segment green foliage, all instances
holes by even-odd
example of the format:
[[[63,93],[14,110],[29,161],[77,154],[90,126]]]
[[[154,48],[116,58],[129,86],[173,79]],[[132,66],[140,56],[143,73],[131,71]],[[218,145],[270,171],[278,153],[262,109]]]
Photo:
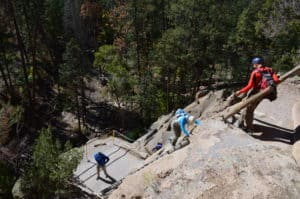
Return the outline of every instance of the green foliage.
[[[141,80],[139,85],[137,85],[139,92],[138,91],[135,97],[135,100],[138,104],[140,109],[140,113],[145,122],[144,123],[148,125],[149,123],[161,115],[161,114],[166,112],[166,108],[167,108],[166,104],[167,102],[164,95],[162,93],[162,89],[158,86],[162,84],[155,78],[151,72],[151,70],[149,70],[145,72],[145,73],[142,80]]]
[[[66,150],[69,150],[68,152],[62,153],[63,151],[58,141],[54,141],[51,135],[51,128],[46,129],[42,129],[39,137],[34,148],[32,159],[32,163],[26,173],[22,187],[25,193],[33,198],[50,198],[56,196],[54,195],[61,196],[68,194],[68,187],[69,185],[68,180],[72,177],[73,171],[77,166],[81,158],[80,151],[74,149],[70,151],[70,144],[66,144]]]
[[[181,27],[177,27],[177,28],[167,30],[163,35],[160,41],[158,41],[157,46],[157,53],[154,54],[158,55],[157,57],[157,64],[166,65],[168,65],[168,69],[175,72],[178,68],[182,67],[186,67],[186,64],[191,64],[192,62],[191,57],[192,59],[191,55],[188,50],[188,40],[189,36],[190,36],[188,31]]]
[[[44,13],[46,25],[45,27],[47,30],[49,35],[53,36],[52,37],[51,39],[55,39],[55,37],[62,35],[63,35],[63,20],[62,22],[63,13],[64,1],[62,0],[46,0],[44,1],[45,9],[45,13]]]
[[[116,51],[115,47],[111,45],[104,45],[100,47],[99,48],[97,52],[95,52],[95,56],[94,65],[96,67],[101,71],[99,72],[103,72],[107,70],[113,72],[118,72],[116,71],[120,64],[121,64]],[[120,72],[122,72],[121,70]]]
[[[9,104],[5,104],[0,110],[0,143],[4,145],[5,144],[9,141],[10,135],[12,135],[14,132],[19,133],[20,128],[24,125],[23,116],[24,118],[24,108],[21,106],[13,106]]]
[[[66,99],[61,101],[65,104],[61,107],[70,108],[74,112],[76,112],[78,123],[78,129],[81,133],[81,125],[84,117],[85,111],[85,104],[86,106],[85,97],[85,91],[84,93],[85,85],[85,79],[88,75],[89,69],[90,71],[89,65],[86,59],[85,55],[81,49],[79,43],[72,37],[67,44],[65,53],[63,54],[64,64],[61,65],[60,72],[60,81],[61,85],[65,88],[62,93],[60,97],[66,97]]]
[[[247,59],[248,63],[249,63],[250,58],[257,55],[264,56],[263,51],[268,47],[269,41],[264,35],[260,25],[258,22],[261,19],[259,14],[262,10],[262,6],[256,6],[262,2],[257,0],[256,0],[251,2],[245,6],[238,18],[236,29],[236,34],[234,34],[235,44],[237,48],[238,55],[242,57],[242,59]],[[261,20],[265,20],[264,18]]]
[[[134,85],[136,84],[134,76],[128,71],[128,67],[123,63],[116,50],[113,46],[109,45],[101,46],[95,54],[94,66],[101,68],[101,72],[102,71],[109,74],[109,80],[108,87],[111,94],[120,106],[120,102],[130,102],[131,97],[134,90]]]
[[[112,46],[101,46],[95,54],[95,60],[94,65],[98,67],[101,72],[105,71],[114,74],[110,79],[111,91],[119,94],[114,97],[123,100],[128,98],[127,93],[123,93],[118,89],[123,87],[117,83],[127,84],[117,74],[123,74],[126,79],[128,74],[135,77],[131,85],[135,88],[132,99],[137,103],[141,114],[148,121],[153,119],[156,115],[184,105],[193,98],[194,92],[202,82],[210,78],[216,78],[225,81],[229,81],[230,71],[234,80],[246,80],[251,69],[249,62],[252,56],[261,55],[267,58],[271,57],[271,64],[278,63],[285,65],[294,64],[297,56],[280,56],[271,48],[280,49],[281,43],[286,44],[297,41],[299,30],[291,25],[291,37],[278,37],[274,40],[266,35],[268,27],[262,26],[266,19],[280,18],[279,14],[287,15],[290,20],[296,18],[289,13],[284,13],[279,9],[274,9],[279,5],[287,5],[279,1],[244,1],[240,0],[235,2],[229,1],[201,0],[189,1],[185,0],[173,1],[162,1],[144,0],[140,1],[130,0],[126,5],[125,10],[120,11],[120,15],[126,13],[125,17],[114,19],[119,21],[117,39],[122,35],[122,51],[118,45]],[[296,45],[291,44],[288,49],[280,52],[297,52]],[[267,13],[268,8],[274,10],[272,16]],[[292,24],[297,23],[292,20]],[[114,20],[113,24],[118,23]]]
[[[126,137],[127,137],[132,140],[136,140],[137,139],[142,135],[143,135],[144,131],[143,133],[143,129],[140,129],[139,128],[130,130],[126,133]]]
[[[265,56],[269,58],[271,64],[276,68],[280,70],[284,70],[291,69],[293,66],[299,59],[297,51],[298,51],[300,43],[299,36],[300,38],[300,33],[299,10],[295,6],[295,2],[291,2],[289,3],[285,0],[269,0],[265,1],[258,13],[258,18],[256,22],[256,31],[260,33],[260,35],[264,37],[263,40],[265,48],[269,50],[263,53]]]
[[[162,81],[167,80],[167,84],[164,85],[164,82],[161,82],[165,87],[164,91],[175,94],[175,98],[179,98],[179,95],[186,92],[185,88],[191,88],[190,84],[192,80],[190,75],[196,72],[192,67],[197,61],[197,58],[194,53],[189,47],[189,39],[190,35],[188,31],[181,27],[178,27],[174,29],[170,29],[164,33],[161,40],[159,40],[155,48],[156,52],[156,64],[160,67],[159,75]]]
[[[83,61],[83,53],[77,41],[73,38],[71,38],[69,42],[68,42],[66,46],[66,50],[63,56],[65,63],[61,65],[60,74],[60,80],[62,84],[74,88],[81,84],[80,79],[83,76],[86,69],[84,64]]]
[[[9,138],[11,131],[11,124],[10,126],[11,113],[10,113],[12,109],[8,106],[5,106],[1,108],[0,115],[0,144],[3,145],[7,144],[8,140],[9,142]]]
[[[1,162],[0,163],[0,198],[4,198],[8,199],[12,198],[11,191],[12,188],[14,184],[14,178],[11,171],[7,167],[6,165]]]

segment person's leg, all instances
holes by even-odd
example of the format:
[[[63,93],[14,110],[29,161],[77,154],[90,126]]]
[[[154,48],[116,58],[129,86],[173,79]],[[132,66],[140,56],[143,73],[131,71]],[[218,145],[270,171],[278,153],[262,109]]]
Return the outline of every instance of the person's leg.
[[[253,117],[254,111],[258,104],[260,100],[258,100],[258,103],[249,104],[246,108],[241,111],[241,115],[239,120],[238,122],[238,126],[242,128],[248,127],[246,128],[248,129],[252,129],[253,127],[252,122],[253,124]],[[252,89],[246,94],[244,94],[244,95],[243,101],[245,101],[251,97],[251,96],[256,94],[258,91],[259,90]]]
[[[249,105],[248,106],[246,109],[246,113],[245,118],[246,126],[248,130],[252,130],[252,131],[254,130],[253,126],[254,112],[256,108],[260,102],[260,100],[257,100],[259,101],[253,103]]]
[[[190,142],[188,137],[186,135],[182,140],[180,144],[180,148],[181,148],[189,144]]]
[[[107,174],[106,166],[105,165],[101,167],[106,177],[109,177],[108,172]]]
[[[240,115],[240,116],[238,120],[238,127],[243,128],[245,127],[245,122],[246,112],[246,108],[244,109],[242,109]],[[240,98],[243,99],[239,101],[244,101],[248,99],[249,97],[250,91],[247,95],[247,93],[243,93]]]
[[[244,128],[245,126],[244,122],[245,123],[246,112],[247,108],[245,110],[244,108],[241,112],[240,116],[238,120],[238,127],[240,128]]]
[[[178,122],[174,122],[172,126],[173,126],[173,130],[175,138],[173,140],[172,145],[175,146],[176,146],[176,143],[181,134],[181,130],[179,125]]]
[[[100,166],[97,162],[97,178],[100,178]]]

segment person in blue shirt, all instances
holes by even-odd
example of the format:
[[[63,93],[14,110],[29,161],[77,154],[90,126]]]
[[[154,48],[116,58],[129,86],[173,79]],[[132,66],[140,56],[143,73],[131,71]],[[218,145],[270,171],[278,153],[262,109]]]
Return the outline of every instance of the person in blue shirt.
[[[181,135],[181,131],[182,132],[184,133],[186,137],[188,137],[190,136],[190,132],[186,129],[186,126],[194,123],[196,126],[200,125],[200,121],[199,119],[195,119],[195,117],[190,115],[187,113],[182,109],[177,109],[177,110],[175,113],[176,118],[172,123],[172,128],[175,135],[175,137],[172,142],[173,147],[175,147],[178,139]]]
[[[106,177],[110,177],[109,176],[106,170],[106,164],[109,160],[109,157],[108,157],[104,154],[100,152],[98,152],[94,154],[94,157],[97,163],[97,179],[100,179],[100,169],[102,169]]]

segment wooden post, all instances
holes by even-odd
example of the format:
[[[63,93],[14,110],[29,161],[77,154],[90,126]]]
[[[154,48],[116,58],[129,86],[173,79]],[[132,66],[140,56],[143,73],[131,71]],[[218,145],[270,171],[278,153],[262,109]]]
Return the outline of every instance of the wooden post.
[[[261,99],[268,95],[272,90],[274,88],[270,87],[269,87],[264,90],[254,95],[249,98],[234,105],[229,107],[223,112],[221,114],[221,118],[222,116],[224,120],[226,120],[242,109],[246,107],[257,100]],[[280,81],[277,85],[284,81],[292,75],[300,72],[300,65],[297,66],[280,77]]]

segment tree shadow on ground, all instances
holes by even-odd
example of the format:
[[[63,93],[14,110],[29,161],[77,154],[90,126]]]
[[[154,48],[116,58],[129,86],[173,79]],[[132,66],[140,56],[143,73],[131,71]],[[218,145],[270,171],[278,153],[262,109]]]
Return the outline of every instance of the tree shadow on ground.
[[[266,122],[261,120],[255,119],[257,121],[262,124],[254,124],[254,131],[252,137],[265,141],[274,141],[281,142],[287,144],[292,144],[293,136],[293,130],[288,129],[269,123]]]

